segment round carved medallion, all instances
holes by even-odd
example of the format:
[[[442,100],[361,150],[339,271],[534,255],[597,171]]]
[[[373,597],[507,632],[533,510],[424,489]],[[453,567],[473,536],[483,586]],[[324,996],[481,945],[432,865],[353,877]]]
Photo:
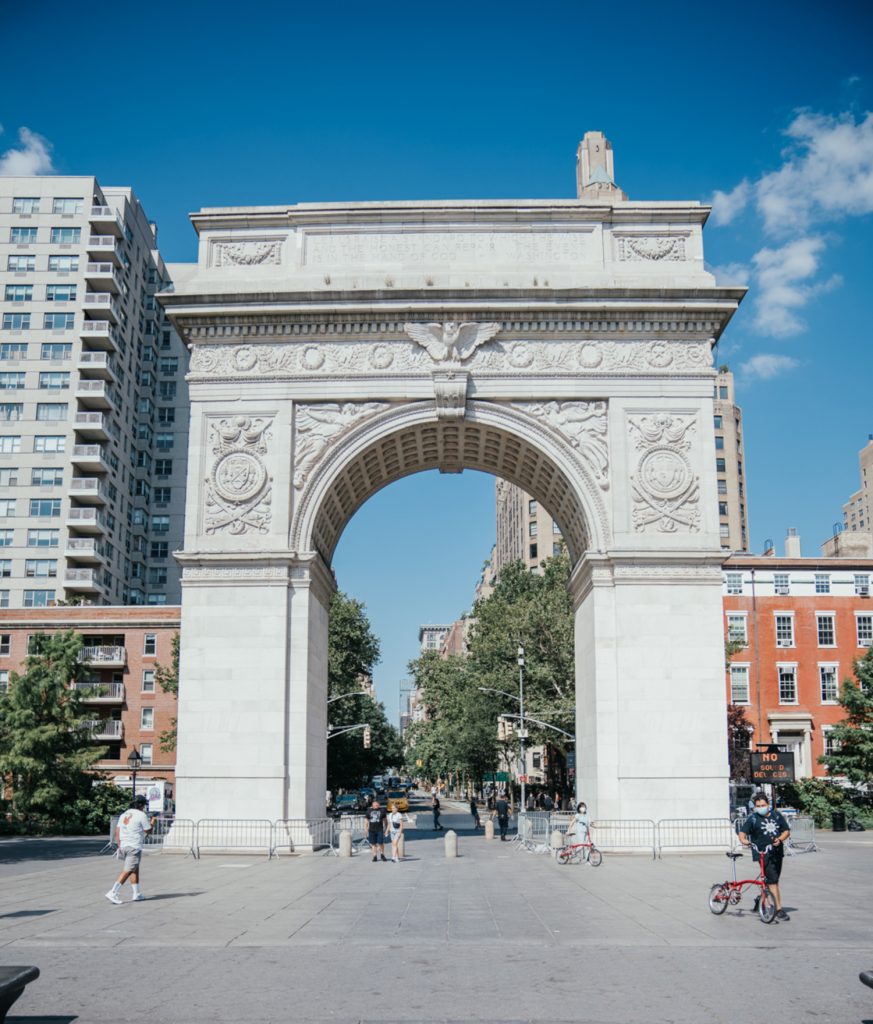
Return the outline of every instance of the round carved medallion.
[[[595,344],[589,343],[583,345],[579,350],[577,358],[580,366],[584,369],[593,369],[600,365],[603,359],[603,355],[601,349]]]
[[[261,491],[266,481],[267,474],[264,466],[256,456],[247,452],[232,451],[225,454],[216,462],[213,472],[213,482],[216,492],[225,500],[235,502],[243,502],[252,498]]]
[[[391,365],[394,359],[394,355],[391,349],[386,345],[382,344],[378,344],[370,351],[369,358],[371,366],[377,369],[386,369]]]
[[[518,342],[511,346],[509,352],[509,362],[513,367],[522,369],[530,366],[534,360],[534,355],[530,346],[523,342]]]
[[[257,361],[257,357],[255,352],[250,346],[242,346],[235,351],[234,355],[234,359],[237,369],[244,371],[248,371],[254,367]]]
[[[325,355],[317,346],[308,346],[303,350],[301,359],[303,366],[309,370],[317,370],[321,368],[325,361]]]
[[[640,461],[639,474],[641,481],[653,497],[664,500],[674,499],[682,495],[692,481],[692,473],[690,465],[683,455],[666,446],[659,446],[650,450]]]
[[[666,343],[660,342],[654,342],[648,348],[646,356],[648,362],[652,367],[661,369],[665,368],[671,364],[673,360],[673,355]]]

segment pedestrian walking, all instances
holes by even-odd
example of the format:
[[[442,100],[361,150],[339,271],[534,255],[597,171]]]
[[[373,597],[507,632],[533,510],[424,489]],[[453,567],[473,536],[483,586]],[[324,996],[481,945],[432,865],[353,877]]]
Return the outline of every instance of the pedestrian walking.
[[[120,893],[125,882],[130,879],[132,887],[132,903],[146,899],[140,889],[140,864],[145,837],[152,829],[156,819],[148,817],[144,812],[148,802],[143,795],[133,797],[130,808],[119,817],[115,832],[115,839],[118,849],[117,856],[124,861],[123,868],[112,888],[104,895],[111,903],[119,905],[123,902]]]
[[[740,843],[744,846],[751,846],[753,859],[757,860],[759,851],[765,851],[764,864],[764,872],[766,881],[773,894],[777,906],[776,919],[782,921],[791,920],[782,907],[781,895],[779,882],[784,858],[784,845],[790,834],[789,826],[781,813],[771,808],[767,796],[761,791],[754,796],[755,811],[745,821],[739,834]]]
[[[436,793],[434,793],[432,799],[433,827],[434,830],[444,830],[442,825],[440,824],[441,808],[440,800]]]
[[[392,862],[396,863],[400,861],[399,850],[399,845],[400,839],[403,833],[403,817],[396,805],[392,805],[390,812],[387,819],[392,855]]]
[[[536,799],[535,795],[532,791],[527,794],[526,801],[526,809],[528,812],[532,812],[536,810]]]
[[[473,819],[473,827],[477,830],[480,826],[480,819],[475,796],[471,796],[469,802],[470,811]]]
[[[374,797],[367,814],[368,830],[368,842],[373,853],[372,862],[376,862],[380,856],[382,861],[387,861],[384,852],[384,835],[387,824],[387,812],[379,803],[378,797]]]
[[[500,793],[495,805],[495,811],[499,828],[501,841],[506,841],[506,834],[508,829],[510,812],[508,802],[504,793]]]

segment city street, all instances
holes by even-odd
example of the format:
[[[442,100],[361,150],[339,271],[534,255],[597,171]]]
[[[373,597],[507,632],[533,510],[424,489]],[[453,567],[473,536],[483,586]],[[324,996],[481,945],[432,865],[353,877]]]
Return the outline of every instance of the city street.
[[[406,862],[373,864],[366,852],[347,861],[327,856],[268,858],[147,855],[143,873],[144,903],[113,906],[103,896],[119,867],[113,858],[96,854],[102,841],[3,841],[0,845],[0,935],[3,964],[37,964],[43,973],[16,1004],[9,1019],[17,1024],[213,1022],[490,1021],[570,1021],[588,1024],[692,1024],[745,1021],[762,991],[782,1020],[852,1023],[873,1020],[873,993],[858,982],[858,972],[873,965],[867,898],[873,834],[823,836],[819,852],[787,860],[782,885],[791,921],[765,926],[748,910],[713,917],[706,906],[709,885],[728,876],[729,864],[723,854],[665,857],[662,861],[606,854],[602,867],[569,866],[472,833],[460,805],[445,804],[444,823],[460,832],[460,859],[444,859],[442,836],[424,828],[408,834]],[[430,815],[422,810],[418,821],[429,826]]]

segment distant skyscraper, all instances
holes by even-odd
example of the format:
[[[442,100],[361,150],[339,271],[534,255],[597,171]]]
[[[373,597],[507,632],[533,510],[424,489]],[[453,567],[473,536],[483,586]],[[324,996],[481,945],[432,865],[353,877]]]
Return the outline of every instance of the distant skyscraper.
[[[859,464],[860,486],[842,506],[843,515],[842,532],[836,532],[834,536],[822,545],[822,554],[828,557],[856,557],[873,558],[873,521],[870,516],[873,505],[873,434],[870,434],[866,446],[859,451]]]

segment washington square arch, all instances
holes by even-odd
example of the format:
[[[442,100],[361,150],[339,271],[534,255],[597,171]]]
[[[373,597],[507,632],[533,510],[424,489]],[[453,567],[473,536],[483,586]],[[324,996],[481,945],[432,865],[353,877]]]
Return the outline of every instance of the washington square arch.
[[[551,513],[562,530],[573,566],[570,585],[575,609],[578,789],[599,818],[723,817],[728,794],[719,532],[713,427],[713,348],[742,297],[742,289],[718,287],[703,265],[702,229],[709,209],[695,202],[631,202],[614,182],[611,146],[600,133],[589,132],[578,149],[576,199],[336,203],[202,209],[192,217],[200,241],[197,264],[172,266],[173,287],[160,300],[190,349],[191,430],[184,551],[177,774],[178,814],[186,818],[304,818],[324,815],[328,605],[334,585],[330,562],[342,531],[358,508],[380,488],[416,471],[486,471],[523,487]]]

